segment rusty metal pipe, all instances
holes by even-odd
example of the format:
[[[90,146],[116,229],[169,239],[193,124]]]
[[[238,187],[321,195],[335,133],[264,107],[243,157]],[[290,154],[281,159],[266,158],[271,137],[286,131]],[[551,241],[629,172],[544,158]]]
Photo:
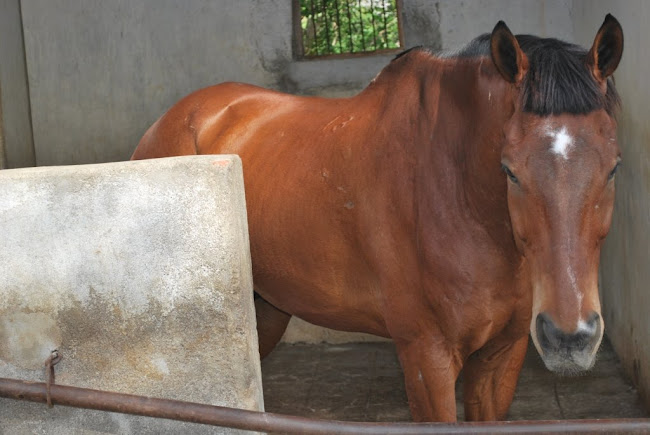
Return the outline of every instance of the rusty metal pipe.
[[[457,434],[464,433],[475,434],[496,433],[646,433],[650,432],[650,419],[527,421],[480,423],[472,422],[464,422],[451,424],[441,423],[363,423],[321,420],[244,410],[194,403],[109,392],[52,384],[50,388],[50,397],[53,404],[57,405],[176,420],[188,422],[257,431],[270,432],[313,434]],[[46,384],[4,378],[0,378],[0,397],[43,403],[47,402]]]

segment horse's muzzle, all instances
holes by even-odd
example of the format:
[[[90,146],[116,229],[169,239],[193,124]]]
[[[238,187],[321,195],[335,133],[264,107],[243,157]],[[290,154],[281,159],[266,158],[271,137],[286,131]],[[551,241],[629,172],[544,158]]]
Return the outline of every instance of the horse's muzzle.
[[[567,333],[557,327],[546,313],[540,313],[536,319],[536,328],[537,340],[542,351],[542,358],[547,368],[551,371],[566,375],[576,374],[590,369],[594,365],[596,351],[602,336],[602,330],[599,313],[593,312],[585,323],[580,326],[575,332]]]

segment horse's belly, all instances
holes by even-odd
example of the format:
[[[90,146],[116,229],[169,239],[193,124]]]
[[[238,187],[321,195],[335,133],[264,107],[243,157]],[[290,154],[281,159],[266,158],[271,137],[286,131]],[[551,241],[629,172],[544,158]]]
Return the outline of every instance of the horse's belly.
[[[253,222],[251,229],[251,250],[256,291],[266,300],[280,309],[314,324],[340,330],[372,333],[378,335],[387,336],[384,320],[379,309],[378,293],[371,273],[361,260],[361,256],[351,251],[334,251],[322,252],[313,238],[298,244],[295,239],[275,239],[267,233],[256,238],[257,231]]]
[[[255,286],[259,294],[272,304],[284,311],[315,324],[333,329],[368,333],[387,336],[385,325],[382,316],[377,308],[378,304],[368,282],[361,284],[357,278],[347,279],[339,274],[329,274],[323,270],[317,270],[307,267],[296,273],[275,269],[271,274],[254,265],[259,262],[264,263],[263,258],[258,255],[253,257]],[[324,269],[332,269],[330,265]]]

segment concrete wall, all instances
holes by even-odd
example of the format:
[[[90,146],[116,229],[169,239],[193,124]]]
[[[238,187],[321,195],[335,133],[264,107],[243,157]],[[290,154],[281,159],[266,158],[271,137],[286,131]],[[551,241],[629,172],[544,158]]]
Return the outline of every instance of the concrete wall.
[[[0,129],[2,133],[0,141],[0,168],[5,167],[15,168],[35,165],[35,160],[30,113],[30,107],[24,48],[20,2],[19,0],[0,0],[0,115]]]
[[[22,7],[37,162],[38,166],[113,161],[127,159],[148,126],[174,102],[191,91],[224,80],[239,80],[267,86],[275,83],[273,70],[282,59],[281,53],[288,51],[291,13],[289,2],[235,2],[200,0],[181,2],[174,0],[141,0],[125,2],[109,2],[97,0],[22,0]],[[272,10],[280,19],[264,21]]]
[[[295,60],[292,51],[291,0],[208,1],[136,0],[129,2],[110,2],[79,0],[21,0],[32,110],[35,160],[10,161],[10,166],[76,164],[127,159],[148,126],[179,98],[196,89],[223,81],[236,80],[300,94],[331,96],[345,96],[359,92],[394,55],[380,55],[339,59]],[[420,45],[443,49],[461,46],[478,34],[490,31],[499,19],[505,20],[515,32],[527,32],[570,39],[573,31],[569,13],[571,1],[562,0],[484,0],[475,2],[406,0],[402,2],[401,19],[405,47]],[[362,340],[370,337],[325,332],[293,319],[287,340]],[[32,142],[8,140],[17,146],[23,146],[27,155]],[[19,13],[18,0],[5,0],[4,8],[11,6]],[[14,13],[11,17],[15,25],[22,16]]]
[[[44,362],[54,348],[64,357],[56,367],[56,380],[59,384],[262,411],[264,407],[254,309],[251,266],[241,161],[237,156],[194,156],[144,161],[58,167],[31,168],[0,171],[0,334],[0,376],[40,382],[45,381]],[[11,434],[192,434],[241,433],[213,427],[55,406],[52,410],[41,404],[0,399],[0,433]]]
[[[127,159],[148,126],[178,99],[196,89],[223,81],[236,80],[300,94],[342,96],[358,92],[388,63],[392,55],[302,61],[293,59],[291,0],[210,1],[138,0],[127,2],[109,2],[97,0],[3,0],[0,4],[4,51],[0,53],[0,83],[12,76],[11,95],[3,94],[8,161],[9,167],[90,163]],[[405,46],[425,45],[438,49],[461,45],[480,33],[489,32],[499,19],[505,19],[515,31],[569,37],[572,32],[568,11],[570,2],[565,0],[487,0],[476,2],[405,0],[400,10]],[[30,101],[33,130],[33,146],[28,114]],[[25,56],[21,51],[23,27]]]
[[[6,167],[6,158],[4,142],[3,126],[2,117],[2,111],[1,102],[0,104],[0,169],[5,169]],[[1,90],[1,86],[0,88],[0,102],[2,97]]]
[[[650,99],[647,82],[650,72],[650,59],[647,55],[650,33],[647,24],[650,20],[650,3],[642,1],[574,1],[572,14],[577,42],[590,46],[597,30],[602,22],[606,13],[611,12],[622,24],[625,36],[625,45],[623,57],[615,76],[617,88],[623,101],[623,109],[619,119],[619,141],[622,151],[623,164],[616,180],[616,200],[612,227],[601,256],[601,288],[606,330],[627,372],[639,389],[650,410],[650,168],[650,124],[648,120],[648,106]]]
[[[461,46],[480,33],[491,32],[498,20],[503,20],[515,34],[525,33],[568,40],[573,40],[573,30],[569,12],[572,2],[567,0],[479,0],[477,1],[457,1],[435,2],[439,5],[440,17],[440,32],[442,40],[442,46],[446,48]]]

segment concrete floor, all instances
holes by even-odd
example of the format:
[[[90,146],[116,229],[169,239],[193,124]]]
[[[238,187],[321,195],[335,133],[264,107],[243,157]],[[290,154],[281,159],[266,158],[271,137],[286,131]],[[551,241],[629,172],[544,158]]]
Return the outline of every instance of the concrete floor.
[[[411,421],[400,365],[391,342],[328,344],[281,344],[262,362],[263,384],[266,411],[308,417],[354,421]],[[509,415],[510,420],[583,419],[600,418],[634,418],[650,416],[642,407],[635,390],[623,376],[619,362],[609,342],[604,340],[597,363],[588,375],[571,378],[558,377],[547,371],[533,346],[529,348],[516,393]],[[463,388],[457,388],[458,419],[464,419],[461,393]]]

